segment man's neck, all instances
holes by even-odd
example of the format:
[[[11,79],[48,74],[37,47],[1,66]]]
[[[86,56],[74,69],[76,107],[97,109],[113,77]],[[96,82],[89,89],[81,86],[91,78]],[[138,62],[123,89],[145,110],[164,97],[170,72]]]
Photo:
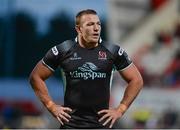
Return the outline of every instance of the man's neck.
[[[81,47],[90,49],[91,48],[97,47],[98,46],[98,42],[96,43],[89,43],[84,40],[84,39],[79,36],[78,37],[78,42]]]

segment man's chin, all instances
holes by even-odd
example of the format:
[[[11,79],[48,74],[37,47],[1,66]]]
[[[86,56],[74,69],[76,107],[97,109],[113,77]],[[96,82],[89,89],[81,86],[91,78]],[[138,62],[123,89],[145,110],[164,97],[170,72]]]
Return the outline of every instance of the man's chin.
[[[92,42],[88,42],[92,45],[94,44],[94,45],[98,43],[98,41],[90,41]]]
[[[98,39],[92,39],[91,41],[92,43],[96,43],[100,40]]]

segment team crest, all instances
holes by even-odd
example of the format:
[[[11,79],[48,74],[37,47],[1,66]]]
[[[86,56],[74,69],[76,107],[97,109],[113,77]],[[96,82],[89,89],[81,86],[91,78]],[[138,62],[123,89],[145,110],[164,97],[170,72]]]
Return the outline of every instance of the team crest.
[[[102,60],[106,60],[107,59],[107,55],[106,52],[102,51],[99,51],[98,55],[98,59]]]

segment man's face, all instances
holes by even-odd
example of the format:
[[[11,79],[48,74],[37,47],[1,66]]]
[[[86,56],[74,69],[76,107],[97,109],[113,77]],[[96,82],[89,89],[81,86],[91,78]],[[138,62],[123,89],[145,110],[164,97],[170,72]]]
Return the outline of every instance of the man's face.
[[[80,20],[80,24],[78,34],[80,34],[84,41],[88,43],[97,43],[99,39],[101,30],[101,24],[98,16],[93,14],[86,14],[88,15],[83,15]]]

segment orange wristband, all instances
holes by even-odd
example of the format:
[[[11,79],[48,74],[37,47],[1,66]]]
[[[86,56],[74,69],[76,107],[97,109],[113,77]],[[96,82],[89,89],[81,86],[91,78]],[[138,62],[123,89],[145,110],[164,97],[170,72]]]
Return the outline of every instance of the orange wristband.
[[[118,108],[118,112],[119,111],[123,113],[126,111],[128,107],[125,105],[121,103]]]
[[[48,109],[52,107],[53,104],[54,106],[54,102],[50,101],[49,101],[46,106],[47,106]]]

